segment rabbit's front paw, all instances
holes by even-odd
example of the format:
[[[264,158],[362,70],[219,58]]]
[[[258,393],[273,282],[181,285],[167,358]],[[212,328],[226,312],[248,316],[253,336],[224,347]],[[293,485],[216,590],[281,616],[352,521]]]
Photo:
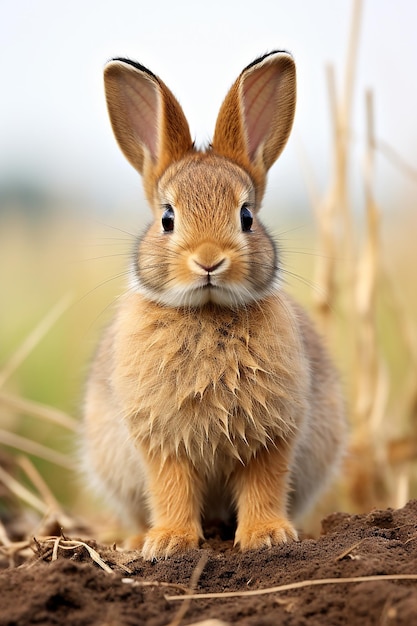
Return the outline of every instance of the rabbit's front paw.
[[[277,517],[272,520],[265,521],[249,524],[239,525],[236,532],[235,543],[239,546],[242,551],[265,548],[291,541],[297,541],[298,537],[297,532],[290,522],[284,517]]]
[[[146,560],[154,560],[168,557],[174,554],[186,552],[188,550],[198,548],[199,540],[199,533],[191,528],[182,528],[154,527],[148,531],[142,550],[142,557]]]

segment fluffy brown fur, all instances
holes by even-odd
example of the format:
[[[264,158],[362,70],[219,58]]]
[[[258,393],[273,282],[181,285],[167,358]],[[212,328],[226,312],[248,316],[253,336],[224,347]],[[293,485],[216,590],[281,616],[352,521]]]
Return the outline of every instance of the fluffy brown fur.
[[[276,247],[257,217],[268,170],[285,145],[292,124],[295,102],[295,70],[291,55],[272,52],[246,68],[231,89],[219,113],[212,147],[206,152],[193,151],[186,119],[177,101],[161,80],[141,66],[120,59],[109,64],[105,73],[108,106],[115,134],[125,155],[143,176],[145,189],[156,219],[137,245],[132,271],[132,288],[121,301],[115,319],[103,337],[87,386],[84,437],[84,456],[88,470],[98,486],[112,498],[121,514],[143,533],[139,541],[144,558],[153,559],[195,547],[203,535],[202,519],[235,513],[237,518],[236,542],[245,551],[297,538],[297,534],[288,516],[296,520],[308,508],[331,477],[341,457],[346,432],[336,372],[306,314],[282,291]]]

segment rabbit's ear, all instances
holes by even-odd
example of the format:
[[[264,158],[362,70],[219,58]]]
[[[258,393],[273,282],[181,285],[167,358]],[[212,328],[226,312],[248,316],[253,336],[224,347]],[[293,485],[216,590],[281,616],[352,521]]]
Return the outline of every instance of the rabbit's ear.
[[[157,178],[169,164],[183,157],[193,146],[187,121],[180,105],[171,92],[162,81],[145,67],[126,59],[114,59],[107,64],[104,71],[105,89],[109,114],[115,136],[123,153],[136,170],[146,178]]]
[[[263,189],[266,173],[278,157],[286,144],[293,123],[296,99],[296,77],[295,66],[292,56],[285,52],[273,52],[258,59],[244,69],[228,93],[222,105],[217,119],[212,146],[215,151],[235,161],[248,170],[255,177],[255,181]]]

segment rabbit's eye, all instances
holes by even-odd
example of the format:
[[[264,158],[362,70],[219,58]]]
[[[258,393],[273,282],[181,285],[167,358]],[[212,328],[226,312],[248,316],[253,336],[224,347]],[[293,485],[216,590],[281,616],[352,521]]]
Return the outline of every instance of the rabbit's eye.
[[[165,209],[163,214],[162,217],[162,225],[164,232],[170,232],[174,230],[174,211],[171,205],[165,205]]]
[[[242,231],[246,232],[250,232],[253,222],[253,218],[252,213],[248,207],[249,206],[245,203],[241,206],[240,215]]]

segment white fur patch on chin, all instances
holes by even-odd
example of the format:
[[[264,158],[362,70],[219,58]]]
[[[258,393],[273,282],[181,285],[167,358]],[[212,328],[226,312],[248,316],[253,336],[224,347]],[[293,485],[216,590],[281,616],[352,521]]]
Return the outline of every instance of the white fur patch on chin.
[[[280,287],[280,282],[277,278],[268,288],[255,293],[243,285],[236,285],[228,287],[213,287],[209,288],[195,287],[174,287],[168,290],[161,292],[157,292],[150,289],[143,285],[136,275],[132,273],[130,283],[131,288],[153,302],[175,308],[180,308],[201,307],[209,303],[211,303],[231,308],[237,308],[259,300],[277,291]]]

